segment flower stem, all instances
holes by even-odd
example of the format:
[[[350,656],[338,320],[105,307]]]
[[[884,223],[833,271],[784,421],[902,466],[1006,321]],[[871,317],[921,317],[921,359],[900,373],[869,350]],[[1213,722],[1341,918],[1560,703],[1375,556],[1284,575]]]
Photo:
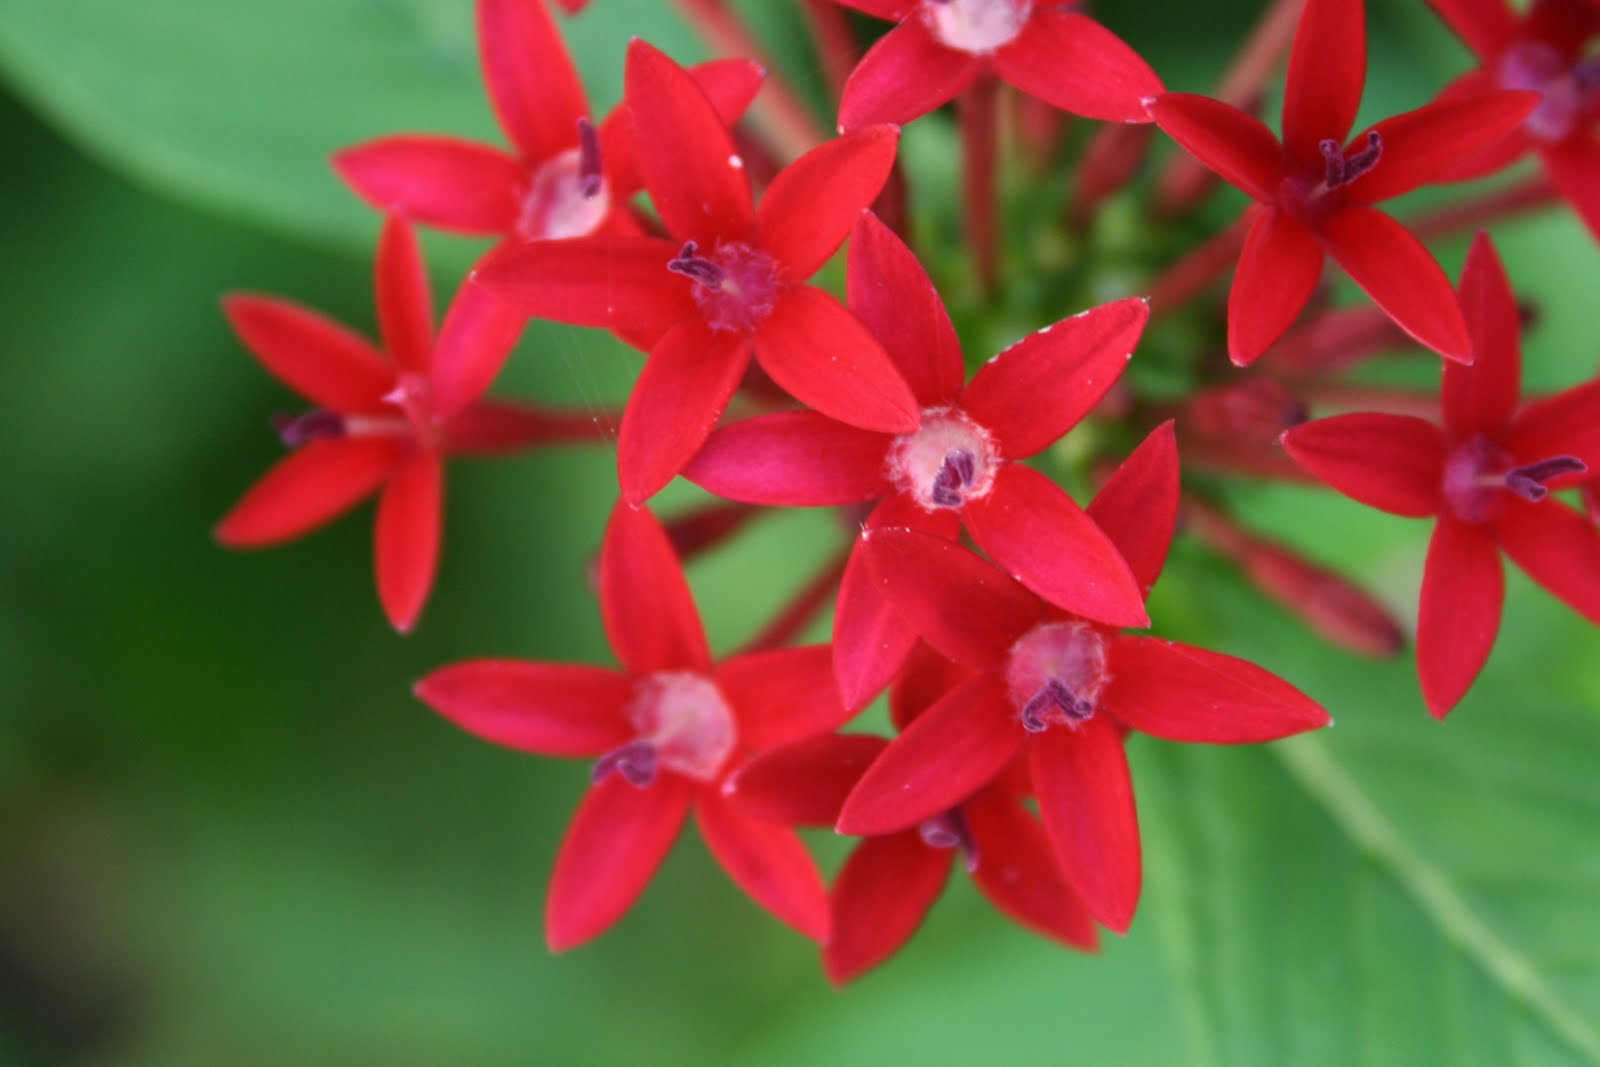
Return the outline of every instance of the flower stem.
[[[980,284],[985,294],[993,292],[998,272],[999,253],[996,221],[998,130],[999,82],[991,76],[982,76],[958,97],[958,110],[962,131],[964,155],[963,191],[969,241],[975,252]]]
[[[1224,276],[1235,263],[1244,242],[1250,216],[1247,214],[1171,265],[1151,283],[1147,290],[1153,318],[1172,313]]]
[[[801,7],[807,18],[821,64],[821,68],[835,103],[841,98],[844,84],[860,58],[860,50],[845,11],[830,0],[802,0]]]
[[[1481,227],[1498,220],[1536,210],[1559,200],[1560,194],[1550,180],[1540,173],[1477,198],[1459,202],[1416,215],[1406,225],[1420,239],[1425,241]]]

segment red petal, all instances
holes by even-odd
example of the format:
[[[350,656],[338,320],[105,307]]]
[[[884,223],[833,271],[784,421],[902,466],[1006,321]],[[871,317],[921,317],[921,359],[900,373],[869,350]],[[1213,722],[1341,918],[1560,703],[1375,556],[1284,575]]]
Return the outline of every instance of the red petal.
[[[900,131],[895,126],[879,125],[860,129],[809,151],[777,175],[763,197],[757,213],[758,240],[763,248],[784,266],[788,281],[799,282],[809,278],[836,252],[864,212],[878,196],[893,166]]]
[[[1151,115],[1164,131],[1208,168],[1257,200],[1274,202],[1283,171],[1282,150],[1278,140],[1265,125],[1253,116],[1221,101],[1195,94],[1169,93],[1158,97],[1150,109]]]
[[[1442,395],[1444,423],[1452,437],[1463,440],[1478,432],[1498,441],[1503,435],[1517,406],[1520,383],[1520,317],[1515,297],[1497,254],[1486,233],[1479,233],[1472,246],[1462,274],[1460,302],[1472,341],[1474,359],[1470,367],[1448,361],[1444,365]]]
[[[1510,166],[1533,148],[1533,142],[1525,127],[1491,143],[1488,147],[1451,163],[1438,173],[1434,181],[1441,183],[1474,180],[1496,174]],[[1463,74],[1445,86],[1436,97],[1436,101],[1455,100],[1500,92],[1499,80],[1490,70],[1478,69]]]
[[[1297,462],[1330,487],[1365,504],[1395,514],[1416,517],[1432,516],[1441,503],[1445,445],[1443,434],[1434,424],[1411,416],[1369,413],[1354,413],[1315,420],[1288,431],[1283,438],[1284,447]]]
[[[1031,739],[1030,758],[1035,789],[1043,821],[1066,876],[1092,915],[1116,933],[1126,933],[1136,909],[1142,881],[1142,866],[1135,800],[1121,737],[1115,725],[1104,715],[1093,717],[1077,729],[1054,727]]]
[[[1049,839],[1039,822],[1013,797],[998,789],[985,789],[964,803],[961,810],[968,820],[977,853],[977,866],[972,878],[993,905],[1014,920],[1038,932],[1085,951],[1094,951],[1098,942],[1098,931],[1085,905],[1064,878]]]
[[[1540,585],[1592,622],[1600,625],[1600,532],[1581,514],[1560,501],[1546,500],[1536,505],[1513,501],[1498,524],[1497,532],[1501,545],[1512,560]]]
[[[653,203],[670,233],[680,240],[695,240],[709,248],[722,240],[745,241],[753,224],[750,185],[725,122],[691,75],[650,44],[636,38],[629,43],[625,74],[627,106],[631,115],[639,165]]]
[[[1308,303],[1321,275],[1326,253],[1313,232],[1276,209],[1259,209],[1249,230],[1229,294],[1228,317],[1229,356],[1234,364],[1245,367],[1255,361],[1282,336]]]
[[[1419,342],[1450,359],[1470,363],[1472,356],[1471,340],[1454,291],[1447,277],[1429,252],[1404,226],[1379,210],[1367,207],[1347,207],[1324,223],[1323,236],[1332,255],[1352,278],[1402,329]]]
[[[865,54],[849,76],[842,92],[839,113],[839,129],[848,131],[879,122],[904,125],[953,99],[974,80],[983,67],[982,59],[948,48],[933,38],[921,18],[911,18],[882,36]]]
[[[946,309],[924,268],[909,247],[870,211],[861,216],[851,236],[848,258],[848,308],[884,347],[923,408],[953,403],[967,377],[960,343]]]
[[[1541,155],[1547,173],[1596,239],[1600,241],[1600,181],[1595,181],[1595,175],[1600,172],[1600,139],[1580,136],[1543,149]]]
[[[790,395],[818,411],[855,427],[889,433],[907,433],[917,428],[921,415],[915,398],[882,347],[836,298],[820,289],[802,285],[785,293],[755,334],[756,357],[767,374]]]
[[[730,877],[750,897],[782,921],[814,940],[826,941],[831,926],[826,888],[809,854],[792,829],[741,814],[718,796],[703,791],[696,806],[696,818],[707,846]]]
[[[789,744],[751,760],[723,785],[724,796],[746,814],[790,825],[833,827],[847,796],[866,769],[889,743],[876,736],[827,734]]]
[[[1043,8],[1035,12],[1016,39],[999,49],[994,56],[995,69],[1003,79],[1024,92],[1073,114],[1114,122],[1143,123],[1152,121],[1144,102],[1165,91],[1161,81],[1136,52],[1112,32],[1090,18],[1073,12]]]
[[[665,670],[708,670],[711,661],[704,630],[679,561],[659,523],[647,509],[620,502],[613,510],[600,555],[600,599],[604,624],[614,652],[626,670],[637,676]]]
[[[654,874],[680,831],[694,793],[688,781],[677,775],[665,773],[649,789],[639,790],[615,775],[592,787],[581,802],[561,847],[552,877],[546,908],[546,938],[552,951],[565,951],[601,934],[625,914]]]
[[[1000,570],[959,545],[926,532],[900,527],[865,530],[861,547],[880,584],[900,615],[925,641],[949,657],[980,670],[998,670],[1012,645],[1041,618],[1045,606],[1031,593]]]
[[[718,497],[750,503],[779,506],[824,506],[850,504],[873,499],[889,491],[884,476],[885,457],[892,437],[854,428],[810,411],[791,411],[750,418],[721,428],[712,434],[684,470],[685,477]]]
[[[1480,59],[1488,60],[1496,57],[1503,47],[1511,41],[1516,29],[1514,17],[1503,0],[1429,0],[1429,4],[1437,13]]]
[[[595,237],[567,240],[534,242],[490,257],[476,275],[492,291],[518,305],[524,314],[577,325],[642,330],[663,330],[697,315],[688,281],[667,270],[666,264],[676,256],[678,246],[651,237]]]
[[[961,685],[917,718],[871,765],[847,799],[836,827],[839,833],[861,836],[886,833],[906,828],[957,805],[995,777],[1018,752],[1024,736],[1006,694],[1004,683],[991,675],[980,675]]]
[[[1102,530],[1126,562],[1135,580],[1146,594],[1160,576],[1175,529],[1180,492],[1180,468],[1173,424],[1171,420],[1157,427],[1113,473],[1086,509],[1089,518]]]
[[[379,596],[390,622],[401,634],[412,630],[431,590],[438,562],[442,517],[443,469],[437,453],[418,450],[391,475],[380,497],[375,534],[375,559]]]
[[[889,692],[889,715],[896,730],[902,732],[922,713],[973,675],[970,668],[947,658],[925,643],[917,641]]]
[[[1129,298],[1094,307],[1033,332],[994,357],[977,372],[960,397],[963,410],[997,437],[1002,455],[1017,460],[1043,450],[1075,426],[1103,397],[1122,375],[1149,317],[1148,305],[1143,299]]]
[[[527,161],[542,161],[577,143],[577,121],[589,113],[582,86],[553,18],[542,3],[519,0],[479,0],[477,24],[480,54],[486,86],[503,130]]]
[[[831,982],[841,986],[888,959],[912,936],[942,892],[948,878],[953,852],[925,846],[918,833],[909,831],[865,840],[853,851],[838,875],[832,892],[833,935],[823,949],[823,966]]]
[[[1065,611],[1114,626],[1141,627],[1149,625],[1140,585],[1111,541],[1061,488],[1037,471],[1012,462],[1001,465],[990,494],[967,502],[963,512],[965,524],[976,542],[1007,572],[1040,596]]]
[[[856,10],[880,19],[898,21],[909,16],[919,8],[921,0],[834,0],[842,6]]]
[[[1357,114],[1366,76],[1365,0],[1308,0],[1299,21],[1288,68],[1283,107],[1284,144],[1295,157],[1321,171],[1323,164],[1318,142],[1328,138],[1343,143]]]
[[[836,729],[849,718],[849,711],[840,703],[834,682],[829,646],[821,644],[740,655],[726,660],[716,668],[714,679],[729,699],[737,720],[739,741],[750,749],[763,750]]]
[[[1378,165],[1349,185],[1349,196],[1369,203],[1396,197],[1428,183],[1452,166],[1488,149],[1517,129],[1540,100],[1537,92],[1499,91],[1445,100],[1384,120],[1373,129],[1382,136],[1382,152]],[[1356,147],[1366,144],[1364,137]]]
[[[214,534],[221,543],[233,548],[260,547],[292,539],[336,517],[353,506],[380,486],[398,462],[403,444],[391,439],[346,439],[315,441],[288,455],[255,484],[218,525]]]
[[[759,64],[747,59],[720,59],[697,64],[689,68],[689,74],[705,93],[722,120],[731,128],[748,109],[761,87],[766,74]],[[627,200],[642,187],[631,121],[626,107],[617,107],[606,117],[599,130],[603,163],[613,198],[618,201]]]
[[[447,313],[434,351],[432,376],[434,413],[439,418],[444,419],[463,411],[477,401],[489,387],[519,340],[527,318],[520,308],[503,299],[469,276],[457,292]]]
[[[394,371],[366,339],[310,310],[276,298],[248,295],[232,295],[223,300],[223,311],[243,343],[271,374],[314,403],[339,412],[354,413],[385,409],[382,397],[394,387]]]
[[[713,331],[700,320],[690,320],[670,330],[652,351],[628,401],[619,432],[619,473],[624,497],[631,502],[644,501],[668,483],[694,455],[710,433],[743,376],[748,364],[749,341],[741,334]]]
[[[413,229],[402,216],[388,215],[380,235],[375,262],[375,287],[377,310],[384,348],[401,370],[419,374],[427,374],[433,347],[432,296],[427,273]]]
[[[491,235],[509,232],[516,222],[518,185],[524,180],[524,170],[501,150],[459,138],[421,135],[405,135],[378,139],[335,153],[332,166],[361,198],[380,211],[403,214],[417,222],[468,235]]]
[[[1492,527],[1464,523],[1447,514],[1440,516],[1430,543],[1422,586],[1417,634],[1417,663],[1424,698],[1431,713],[1441,720],[1463,697],[1488,658],[1500,625],[1504,591],[1503,567]]]
[[[589,666],[506,660],[478,660],[454,664],[434,672],[415,685],[416,696],[465,731],[497,745],[557,757],[596,757],[630,740],[635,732],[621,714],[631,695],[634,680],[616,672]]]
[[[1528,405],[1514,420],[1506,445],[1520,462],[1528,462],[1563,454],[1575,455],[1586,463],[1591,473],[1600,472],[1600,381],[1592,381]]]
[[[1110,684],[1100,700],[1105,711],[1127,727],[1172,741],[1218,744],[1242,744],[1273,740],[1329,725],[1329,715],[1316,703],[1276,675],[1242,659],[1154,637],[1118,636],[1113,639],[1109,657]]]

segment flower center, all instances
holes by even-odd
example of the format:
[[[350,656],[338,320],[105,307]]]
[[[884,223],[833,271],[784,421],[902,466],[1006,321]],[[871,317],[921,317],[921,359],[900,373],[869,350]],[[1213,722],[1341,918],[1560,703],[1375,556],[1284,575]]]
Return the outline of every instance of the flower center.
[[[967,500],[979,498],[989,493],[1001,461],[990,434],[962,412],[951,407],[924,410],[919,430],[896,439],[888,453],[888,478],[926,510],[961,508]]]
[[[709,255],[702,255],[696,242],[688,241],[666,268],[693,281],[693,296],[707,324],[714,330],[732,332],[751,332],[763,322],[775,305],[784,287],[778,264],[765,252],[744,243],[719,244]]]
[[[1039,625],[1019,640],[1011,650],[1007,666],[1007,680],[1010,697],[1025,730],[1041,733],[1054,723],[1076,728],[1095,714],[1097,701],[1108,680],[1106,638],[1100,630],[1080,619]]]
[[[578,121],[579,145],[555,156],[534,171],[523,194],[516,230],[517,236],[524,241],[561,239],[587,236],[595,232],[609,214],[611,206],[610,189],[602,171],[599,140],[593,125],[585,118]]]
[[[934,36],[948,48],[976,55],[988,55],[1017,38],[1032,12],[1032,0],[924,0],[922,11],[923,18]]]
[[[1476,435],[1451,453],[1445,464],[1443,494],[1447,505],[1457,518],[1468,523],[1490,523],[1503,514],[1507,501],[1505,494],[1510,493],[1528,502],[1537,503],[1549,495],[1548,482],[1563,475],[1586,472],[1588,468],[1582,460],[1570,455],[1560,455],[1517,466],[1508,452],[1481,435]]]
[[[715,778],[733,751],[736,741],[736,729],[731,709],[718,688],[709,678],[693,672],[660,672],[642,679],[625,714],[640,736],[599,758],[591,769],[591,782],[598,783],[616,772],[637,789],[650,786],[661,768],[704,783]]]
[[[1600,105],[1600,58],[1593,57],[1573,63],[1564,58],[1558,50],[1543,42],[1523,41],[1506,50],[1499,59],[1496,73],[1500,86],[1509,89],[1535,90],[1542,94],[1542,100],[1524,121],[1523,128],[1532,138],[1549,143],[1563,141],[1583,126],[1586,117],[1593,118]]]
[[[961,852],[966,869],[970,873],[977,869],[980,856],[967,819],[960,806],[924,820],[917,827],[919,835],[924,844],[932,848],[949,850],[956,849]]]
[[[1323,159],[1322,172],[1309,171],[1285,176],[1279,185],[1279,204],[1284,211],[1297,221],[1315,228],[1343,200],[1339,191],[1375,168],[1381,159],[1383,148],[1383,137],[1376,129],[1366,133],[1365,146],[1355,151],[1348,152],[1333,138],[1321,140],[1318,146]]]
[[[431,447],[438,442],[438,426],[432,412],[429,386],[425,376],[407,372],[399,374],[395,388],[381,399],[396,409],[396,414],[347,414],[327,409],[315,409],[300,415],[279,414],[272,417],[272,424],[286,447],[299,448],[314,441],[361,437],[410,437]]]

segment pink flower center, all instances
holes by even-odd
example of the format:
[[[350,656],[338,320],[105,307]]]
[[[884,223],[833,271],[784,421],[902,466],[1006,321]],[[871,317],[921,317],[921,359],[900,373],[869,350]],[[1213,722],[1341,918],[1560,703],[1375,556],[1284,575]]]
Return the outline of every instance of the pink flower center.
[[[1540,502],[1550,493],[1546,483],[1563,475],[1587,472],[1586,463],[1574,456],[1560,455],[1517,466],[1510,453],[1481,435],[1476,435],[1452,451],[1445,464],[1443,495],[1448,508],[1460,521],[1479,524],[1495,521],[1505,510],[1508,492],[1528,502]]]
[[[1095,714],[1098,699],[1108,681],[1106,637],[1099,629],[1078,619],[1040,625],[1021,638],[1010,651],[1006,675],[1010,697],[1025,730],[1041,733],[1054,723],[1076,728]]]
[[[1033,0],[924,0],[921,11],[926,24],[935,37],[948,48],[976,55],[987,55],[1008,44],[1018,36],[1031,14]]]
[[[920,838],[930,848],[961,851],[967,872],[971,873],[978,868],[979,854],[967,818],[960,807],[956,807],[924,820],[917,827]]]
[[[588,236],[597,230],[611,211],[610,189],[602,171],[598,135],[587,119],[579,119],[579,146],[555,155],[533,172],[522,195],[516,233],[522,241],[549,240]]]
[[[1316,229],[1344,200],[1342,190],[1357,179],[1373,170],[1379,163],[1383,150],[1383,136],[1376,130],[1367,132],[1364,147],[1348,153],[1335,139],[1323,139],[1318,146],[1323,159],[1321,172],[1306,170],[1286,175],[1280,182],[1278,199],[1281,209],[1297,221]]]
[[[895,439],[888,453],[888,479],[926,510],[961,508],[967,500],[980,498],[990,491],[1001,460],[989,432],[954,407],[924,410],[919,430]]]
[[[748,333],[754,331],[773,309],[784,287],[781,271],[775,260],[760,249],[738,242],[718,245],[709,255],[701,255],[697,242],[689,241],[667,265],[668,269],[694,281],[693,296],[706,322],[713,330]]]
[[[616,772],[635,787],[645,788],[652,784],[661,768],[701,782],[713,781],[731,754],[737,740],[733,713],[714,681],[694,672],[659,672],[641,680],[625,714],[640,736],[601,757],[591,769],[591,782],[598,783]]]
[[[1600,59],[1592,58],[1573,63],[1550,45],[1535,41],[1522,41],[1506,50],[1498,60],[1496,74],[1501,86],[1508,89],[1534,90],[1542,94],[1541,102],[1524,121],[1523,127],[1532,138],[1549,143],[1563,141],[1583,127],[1586,119],[1593,120],[1600,109]]]

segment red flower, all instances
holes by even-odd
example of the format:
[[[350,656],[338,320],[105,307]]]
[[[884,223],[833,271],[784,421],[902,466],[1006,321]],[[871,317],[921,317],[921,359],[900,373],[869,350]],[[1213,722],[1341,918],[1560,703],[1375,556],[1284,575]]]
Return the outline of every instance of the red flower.
[[[870,213],[859,221],[849,246],[849,307],[888,351],[923,407],[920,428],[899,436],[858,429],[812,412],[788,412],[753,418],[716,431],[686,470],[687,477],[719,496],[756,504],[819,506],[879,501],[866,527],[907,525],[952,539],[963,525],[991,557],[1039,595],[1076,614],[1125,627],[1147,625],[1141,590],[1113,544],[1067,494],[1042,474],[1016,461],[1044,450],[1078,423],[1118,380],[1149,316],[1145,302],[1129,298],[1089,310],[1033,333],[993,359],[967,383],[959,341],[933,284],[909,248]],[[866,568],[858,543],[841,585],[835,621],[834,660],[845,704],[859,707],[889,682],[916,637],[896,615]]]
[[[1157,124],[1203,163],[1258,201],[1230,293],[1228,316],[1229,352],[1235,364],[1250,364],[1281,336],[1307,303],[1320,277],[1326,250],[1398,325],[1423,344],[1449,358],[1467,363],[1472,358],[1469,337],[1450,282],[1432,256],[1407,229],[1371,205],[1413,190],[1513,130],[1538,102],[1534,93],[1504,91],[1445,101],[1388,119],[1345,144],[1363,91],[1367,58],[1362,0],[1308,0],[1301,17],[1287,73],[1282,144],[1255,117],[1202,95],[1166,94],[1151,106]]]
[[[1350,414],[1318,420],[1290,430],[1283,439],[1288,452],[1316,477],[1359,502],[1399,515],[1437,518],[1423,578],[1417,638],[1418,669],[1426,705],[1440,719],[1462,699],[1488,656],[1499,626],[1504,590],[1500,548],[1537,582],[1595,623],[1600,623],[1600,535],[1582,514],[1548,495],[1600,467],[1600,382],[1591,382],[1517,410],[1520,371],[1518,310],[1489,238],[1480,235],[1472,248],[1462,279],[1462,297],[1478,358],[1470,368],[1446,363],[1443,384],[1444,426],[1413,417],[1382,414]]]
[[[867,52],[845,83],[840,108],[840,129],[848,130],[876,122],[906,123],[951,100],[983,73],[992,72],[1018,89],[1063,110],[1095,119],[1134,123],[1150,122],[1145,103],[1164,90],[1161,82],[1145,62],[1128,45],[1098,23],[1059,4],[1021,0],[837,0],[845,6],[900,23]]]
[[[404,214],[421,223],[464,234],[497,236],[515,242],[579,237],[599,232],[637,233],[637,227],[623,208],[640,186],[630,132],[620,109],[595,127],[580,81],[550,13],[540,0],[477,0],[478,29],[484,77],[495,113],[514,151],[450,136],[408,135],[386,137],[336,153],[333,166],[358,195],[381,210]],[[737,120],[763,81],[760,66],[746,60],[727,60],[700,65],[691,72],[728,122]]]
[[[779,386],[810,407],[854,425],[895,434],[916,429],[917,402],[882,348],[834,297],[804,283],[837,249],[862,211],[876,197],[892,166],[898,135],[892,126],[873,127],[830,142],[802,157],[775,178],[758,210],[752,208],[750,184],[725,124],[695,82],[667,56],[636,39],[627,52],[626,96],[645,182],[672,242],[646,237],[601,237],[580,241],[542,243],[511,252],[484,270],[485,282],[517,301],[531,314],[582,325],[662,332],[628,402],[619,436],[619,473],[625,499],[639,502],[664,486],[700,447],[743,376],[751,354]]]
[[[974,793],[1026,749],[1039,809],[1063,870],[1096,919],[1119,933],[1126,931],[1134,914],[1141,884],[1141,859],[1133,792],[1123,749],[1123,731],[1130,728],[1179,742],[1242,743],[1273,739],[1325,725],[1329,718],[1319,706],[1281,679],[1243,660],[1157,638],[1115,634],[1110,628],[1057,611],[996,568],[951,542],[901,527],[868,532],[867,556],[886,592],[909,624],[935,649],[978,672],[928,709],[875,760],[845,803],[836,829],[845,834],[882,834],[916,825]],[[1090,506],[1089,515],[1112,537],[1145,588],[1154,583],[1163,564],[1176,517],[1179,466],[1170,422],[1153,433],[1123,464]]]
[[[678,561],[663,530],[648,511],[622,504],[613,513],[602,548],[599,577],[603,622],[622,669],[503,660],[470,661],[442,669],[418,683],[417,695],[462,728],[496,744],[553,756],[594,758],[591,790],[579,806],[555,864],[546,911],[546,936],[553,950],[569,949],[603,932],[626,912],[658,867],[691,809],[712,853],[739,886],[778,918],[819,941],[828,935],[827,901],[820,875],[793,831],[743,814],[723,797],[721,784],[738,757],[835,728],[847,717],[834,695],[827,649],[817,646],[743,655],[713,665],[701,622]]]
[[[403,220],[391,216],[385,223],[376,258],[376,299],[384,352],[349,331],[296,304],[264,296],[236,295],[224,301],[225,312],[239,337],[268,370],[319,407],[308,414],[279,422],[281,436],[295,451],[254,486],[217,526],[216,537],[231,547],[258,547],[294,538],[340,514],[382,486],[375,532],[378,593],[391,623],[403,633],[413,626],[431,590],[438,557],[442,500],[442,457],[450,452],[493,452],[540,435],[536,417],[515,408],[477,402],[520,335],[525,318],[469,279],[458,292],[435,340],[427,277],[413,233]]]
[[[1482,62],[1480,68],[1455,81],[1442,95],[1447,99],[1501,88],[1535,90],[1541,94],[1540,104],[1527,116],[1519,130],[1469,162],[1469,169],[1452,171],[1450,177],[1476,177],[1498,171],[1531,150],[1538,153],[1547,173],[1593,233],[1600,238],[1600,60],[1588,45],[1600,31],[1600,7],[1584,0],[1536,0],[1526,12],[1517,12],[1501,0],[1429,0],[1432,5]]]

